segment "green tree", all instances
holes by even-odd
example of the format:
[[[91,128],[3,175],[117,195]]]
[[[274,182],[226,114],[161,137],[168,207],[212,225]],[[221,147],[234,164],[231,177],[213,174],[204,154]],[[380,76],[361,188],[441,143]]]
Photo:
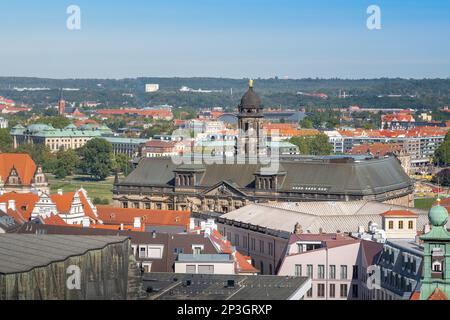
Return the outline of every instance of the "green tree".
[[[442,170],[433,177],[432,182],[436,183],[440,183],[438,184],[445,187],[449,187],[450,185],[450,169],[448,168]]]
[[[78,153],[80,157],[80,163],[79,167],[80,171],[91,176],[99,180],[103,180],[111,173],[112,169],[112,162],[113,156],[111,143],[103,139],[99,138],[94,138],[86,143],[83,147],[78,150]]]
[[[313,128],[313,124],[311,120],[307,118],[305,118],[301,121],[300,122],[300,127],[304,129],[309,129]]]
[[[78,166],[79,160],[78,156],[74,150],[70,149],[65,151],[61,149],[58,152],[56,156],[56,160],[54,172],[53,172],[57,178],[64,178],[74,173],[76,167]]]
[[[13,148],[13,139],[9,132],[9,129],[5,128],[1,129],[0,130],[0,152],[11,152]]]
[[[113,159],[112,170],[115,171],[124,173],[126,175],[131,172],[131,159],[128,155],[124,154],[116,154]]]
[[[313,137],[310,144],[310,151],[312,155],[328,155],[332,153],[332,147],[330,143],[329,144],[328,136],[324,134],[320,134]]]
[[[450,131],[449,131],[446,136],[443,142],[438,149],[436,149],[434,156],[434,163],[437,165],[442,166],[446,166],[450,165]]]
[[[324,134],[318,134],[320,135],[309,136],[305,136],[293,137],[288,141],[291,143],[298,146],[301,154],[308,155],[328,155],[332,153],[332,148],[328,140],[328,137]]]
[[[32,144],[26,143],[20,145],[16,150],[17,153],[25,153],[29,154],[36,164],[42,165],[44,172],[53,172],[55,167],[56,159],[56,155],[52,154],[48,146],[41,144]]]
[[[58,129],[62,129],[69,125],[71,122],[69,119],[61,116],[49,116],[47,117],[42,117],[35,121],[33,122],[36,123],[42,123],[50,125]]]

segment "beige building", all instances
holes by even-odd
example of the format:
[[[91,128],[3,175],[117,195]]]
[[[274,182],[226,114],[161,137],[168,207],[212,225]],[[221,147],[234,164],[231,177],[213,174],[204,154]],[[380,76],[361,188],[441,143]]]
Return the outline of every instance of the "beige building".
[[[415,213],[408,210],[389,210],[383,214],[383,228],[386,232],[386,237],[389,239],[414,239],[417,235],[417,221],[418,215]]]
[[[104,126],[97,128],[92,128],[84,130],[78,128],[72,124],[63,129],[56,129],[49,125],[43,124],[32,124],[25,128],[24,126],[18,125],[12,128],[11,133],[14,143],[14,148],[16,148],[20,145],[26,143],[43,144],[49,147],[52,152],[56,152],[62,149],[66,150],[71,149],[77,149],[85,145],[91,139],[105,136],[112,135],[112,131],[108,128]]]

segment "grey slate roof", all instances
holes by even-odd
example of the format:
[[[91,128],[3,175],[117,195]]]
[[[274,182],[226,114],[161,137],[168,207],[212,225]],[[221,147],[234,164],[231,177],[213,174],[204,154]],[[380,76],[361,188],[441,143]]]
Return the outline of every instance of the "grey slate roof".
[[[242,275],[217,275],[195,274],[153,273],[144,274],[144,285],[147,289],[152,287],[153,291],[148,290],[150,299],[167,300],[286,300],[290,298],[301,288],[306,286],[308,282],[308,277],[269,276],[263,275],[254,276]],[[231,287],[228,286],[228,280],[233,280],[235,285]],[[189,285],[186,284],[190,281]]]
[[[280,165],[287,172],[278,189],[279,191],[303,193],[341,194],[362,196],[380,194],[387,192],[411,187],[412,183],[410,179],[402,169],[397,159],[393,157],[350,162],[342,162],[323,159],[281,160]],[[223,181],[231,181],[241,188],[254,188],[254,174],[260,170],[261,164],[205,164],[205,170],[198,183],[198,187],[211,187]],[[139,163],[138,167],[118,185],[129,185],[144,186],[148,185],[173,186],[174,182],[174,171],[177,167],[170,158],[144,158]]]
[[[101,249],[112,243],[119,243],[125,241],[128,237],[106,236],[80,236],[58,235],[42,235],[20,234],[0,234],[0,274],[6,274],[26,272],[38,267],[42,267],[54,262],[63,261],[72,256],[82,255],[91,250]]]

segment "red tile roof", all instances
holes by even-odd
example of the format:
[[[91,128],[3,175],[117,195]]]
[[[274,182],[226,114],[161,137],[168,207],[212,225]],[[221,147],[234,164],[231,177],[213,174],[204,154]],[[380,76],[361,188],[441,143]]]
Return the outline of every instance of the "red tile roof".
[[[390,210],[388,211],[387,211],[382,214],[383,216],[396,217],[415,217],[419,216],[415,213],[408,210]]]
[[[190,223],[190,211],[159,210],[138,209],[130,208],[118,208],[111,206],[97,206],[97,210],[98,218],[103,221],[104,224],[111,224],[120,225],[121,223],[134,225],[134,217],[142,217],[142,224],[157,226],[184,226],[188,231]]]
[[[374,155],[383,156],[384,156],[389,153],[393,153],[400,152],[402,148],[402,145],[398,143],[375,143],[373,144],[365,144],[353,147],[350,153],[354,155],[365,154],[369,153],[369,152]]]
[[[250,262],[251,258],[247,256],[242,255],[241,253],[236,250],[233,251],[230,241],[224,239],[223,235],[217,230],[213,230],[209,238],[211,241],[220,252],[226,254],[232,254],[234,259],[236,271],[239,273],[259,273],[259,270],[252,266]]]
[[[0,196],[0,203],[7,203],[7,207],[10,200],[14,200],[17,213],[13,213],[13,218],[18,218],[19,220],[24,219],[25,221],[29,221],[31,217],[31,214],[34,208],[36,203],[39,199],[39,195],[32,193],[22,193],[10,192],[4,194]],[[20,222],[25,222],[23,221],[17,221]],[[8,212],[9,215],[9,209]]]
[[[20,179],[23,185],[30,185],[36,171],[36,164],[28,154],[10,153],[0,153],[0,175],[2,180],[4,181],[8,178],[13,167],[17,170]]]
[[[448,300],[447,296],[445,294],[440,288],[436,288],[433,292],[428,298],[427,300]]]
[[[67,225],[62,218],[58,215],[51,215],[50,217],[43,219],[41,219],[44,224],[53,225]]]

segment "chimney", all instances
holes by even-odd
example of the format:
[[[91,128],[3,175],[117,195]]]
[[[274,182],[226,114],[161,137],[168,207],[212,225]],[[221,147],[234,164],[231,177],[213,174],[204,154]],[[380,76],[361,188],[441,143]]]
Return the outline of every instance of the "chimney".
[[[190,218],[190,222],[189,227],[190,230],[194,230],[195,226],[195,220],[194,218]]]
[[[15,200],[8,200],[8,209],[12,209],[10,210],[16,211],[16,209]]]
[[[88,217],[83,217],[82,224],[83,228],[89,228],[90,225],[90,221]]]
[[[0,203],[0,211],[2,211],[6,213],[7,211],[7,203]]]
[[[156,237],[156,231],[152,231],[152,238],[155,239]]]
[[[58,195],[63,195],[63,190],[62,189],[58,189],[57,192]]]
[[[141,227],[141,217],[135,217],[134,220],[134,228],[136,228],[140,229]]]
[[[120,225],[120,230],[124,230],[124,225],[122,222]]]

